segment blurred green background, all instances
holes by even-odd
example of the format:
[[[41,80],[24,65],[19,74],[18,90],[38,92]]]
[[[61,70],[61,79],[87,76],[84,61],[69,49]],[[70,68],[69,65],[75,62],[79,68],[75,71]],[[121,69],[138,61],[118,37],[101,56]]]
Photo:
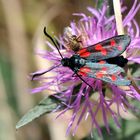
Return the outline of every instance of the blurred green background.
[[[76,20],[76,17],[72,16],[72,13],[81,12],[88,13],[86,9],[87,6],[91,6],[95,7],[95,0],[29,0],[0,0],[0,140],[66,140],[76,140],[81,139],[86,140],[93,139],[90,136],[87,138],[82,138],[78,135],[74,137],[69,136],[65,137],[66,125],[55,120],[55,116],[43,117],[20,129],[21,130],[16,131],[15,126],[17,122],[21,117],[24,114],[38,102],[42,98],[43,94],[36,94],[34,95],[30,94],[30,90],[35,84],[29,80],[28,75],[32,72],[36,71],[39,67],[37,63],[37,59],[34,52],[35,48],[42,45],[43,34],[43,30],[44,26],[47,26],[49,32],[54,32],[55,35],[59,35],[63,32],[63,28],[69,25],[70,21],[74,19]],[[107,135],[103,128],[104,139],[109,140],[140,140],[140,121],[132,121],[120,120],[122,126],[121,130],[111,125],[112,133],[111,135]],[[132,1],[130,0],[124,1],[129,8],[132,4]],[[95,135],[93,138],[99,140],[98,136]],[[139,19],[140,14],[137,14],[137,22]]]

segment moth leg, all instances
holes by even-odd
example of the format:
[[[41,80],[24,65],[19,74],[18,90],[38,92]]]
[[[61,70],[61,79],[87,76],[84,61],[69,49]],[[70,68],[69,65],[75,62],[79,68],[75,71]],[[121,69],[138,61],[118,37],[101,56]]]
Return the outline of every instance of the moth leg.
[[[82,43],[81,37],[83,37],[81,35],[76,38],[77,42]]]
[[[77,73],[75,73],[80,79],[92,89],[94,88],[89,84]]]
[[[105,86],[102,90],[102,93],[105,98],[105,93],[106,91]]]
[[[72,75],[72,77],[76,77],[77,76],[74,72]]]

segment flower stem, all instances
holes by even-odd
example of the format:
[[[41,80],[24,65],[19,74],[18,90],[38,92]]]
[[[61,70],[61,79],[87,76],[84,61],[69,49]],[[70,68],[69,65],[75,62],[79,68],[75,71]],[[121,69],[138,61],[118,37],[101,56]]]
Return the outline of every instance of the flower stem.
[[[119,35],[123,35],[124,33],[124,31],[122,19],[121,9],[121,5],[120,0],[113,0],[113,4],[115,17],[116,21],[116,26],[118,34]],[[125,51],[122,55],[125,57],[126,57],[126,53]]]
[[[116,26],[118,34],[119,35],[120,35],[124,34],[124,30],[123,26],[122,19],[121,9],[120,0],[113,0],[114,11],[116,22]]]

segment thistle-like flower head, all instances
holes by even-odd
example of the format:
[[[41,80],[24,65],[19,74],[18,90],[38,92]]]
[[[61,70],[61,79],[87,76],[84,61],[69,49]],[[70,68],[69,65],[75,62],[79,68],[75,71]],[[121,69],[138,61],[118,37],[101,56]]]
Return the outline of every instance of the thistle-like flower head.
[[[61,98],[64,105],[65,103],[65,109],[60,113],[62,114],[71,109],[74,112],[70,120],[67,132],[69,131],[73,124],[76,120],[76,117],[78,117],[76,125],[74,133],[77,128],[83,117],[87,118],[87,116],[91,116],[91,124],[97,128],[99,134],[101,135],[101,130],[97,121],[96,117],[100,109],[102,112],[102,118],[106,128],[108,132],[110,132],[107,117],[107,113],[110,113],[115,122],[119,127],[118,117],[120,108],[126,111],[125,106],[130,109],[134,109],[129,103],[126,97],[130,97],[140,101],[140,96],[131,85],[126,91],[124,88],[117,86],[113,84],[105,83],[101,80],[93,78],[85,77],[87,76],[81,78],[75,74],[73,70],[66,66],[73,65],[68,63],[68,59],[74,55],[77,50],[90,46],[99,42],[117,35],[116,24],[114,16],[108,17],[106,15],[107,10],[107,6],[105,3],[100,11],[90,7],[87,8],[92,15],[93,16],[88,16],[83,13],[73,14],[82,18],[77,22],[71,22],[69,26],[64,29],[64,34],[58,39],[57,37],[57,44],[59,44],[59,50],[63,57],[63,60],[56,49],[56,47],[47,40],[47,44],[51,51],[40,52],[40,55],[46,59],[53,63],[53,66],[48,70],[43,73],[52,71],[56,74],[50,77],[46,75],[41,75],[40,72],[37,72],[33,75],[39,75],[34,78],[34,80],[42,81],[40,87],[36,88],[32,90],[33,93],[40,92],[46,90],[52,90],[56,93],[60,93],[59,96],[54,95],[61,100]],[[126,58],[134,63],[140,63],[140,57],[136,54],[136,50],[140,50],[140,30],[138,24],[134,18],[135,15],[140,7],[140,4],[137,3],[137,0],[135,0],[133,6],[123,20],[123,25],[126,33],[131,37],[131,41],[130,45],[126,48]],[[110,107],[115,104],[117,107],[117,113]],[[107,96],[107,92],[106,89],[110,89],[111,95]],[[126,7],[122,7],[122,14],[126,9]],[[91,95],[96,96],[96,99],[91,99]],[[80,113],[79,118],[76,114]]]

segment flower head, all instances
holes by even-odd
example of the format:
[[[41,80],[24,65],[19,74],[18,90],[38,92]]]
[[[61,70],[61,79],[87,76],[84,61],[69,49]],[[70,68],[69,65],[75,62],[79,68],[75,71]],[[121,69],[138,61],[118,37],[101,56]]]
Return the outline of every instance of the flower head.
[[[62,56],[60,56],[56,48],[54,43],[52,44],[47,40],[47,44],[51,51],[41,52],[40,54],[46,59],[52,62],[53,66],[48,70],[43,72],[36,72],[34,75],[34,80],[42,81],[41,86],[32,90],[33,93],[40,92],[44,90],[52,90],[56,93],[61,93],[56,98],[62,99],[63,105],[64,103],[66,107],[61,114],[65,113],[68,110],[72,110],[73,114],[70,120],[67,132],[69,131],[73,124],[76,120],[77,115],[80,111],[80,114],[75,127],[74,133],[83,118],[87,119],[87,115],[91,117],[91,124],[97,128],[99,134],[101,135],[101,130],[97,121],[96,117],[100,109],[102,112],[102,117],[106,128],[108,132],[110,132],[107,117],[107,113],[110,113],[115,123],[119,126],[118,118],[120,107],[126,112],[125,106],[130,109],[134,109],[129,103],[126,97],[130,97],[140,101],[140,96],[131,85],[127,90],[125,90],[113,84],[105,83],[101,80],[84,76],[81,78],[75,74],[73,70],[68,67],[64,67],[64,64],[61,57],[65,58],[69,58],[76,53],[78,49],[84,48],[97,43],[104,40],[117,35],[116,25],[114,16],[108,17],[106,15],[107,10],[107,6],[105,3],[100,11],[90,7],[86,8],[91,12],[92,16],[88,16],[82,13],[73,14],[82,18],[77,22],[71,22],[69,27],[65,27],[64,34],[57,40],[57,44],[60,46],[59,50]],[[137,4],[137,0],[135,0],[133,5],[131,9],[128,13],[123,20],[123,25],[126,30],[126,34],[128,34],[131,38],[131,44],[127,47],[126,52],[126,58],[130,61],[137,62],[135,63],[140,63],[140,58],[136,55],[134,55],[135,50],[140,48],[140,30],[138,24],[134,18],[136,13],[140,7],[140,4]],[[50,77],[42,74],[51,71],[55,72],[55,75]],[[105,96],[107,87],[111,90],[111,95]],[[117,107],[117,112],[113,111],[110,107],[115,104]],[[126,7],[122,7],[122,12],[126,11]],[[91,99],[92,93],[97,99]]]

